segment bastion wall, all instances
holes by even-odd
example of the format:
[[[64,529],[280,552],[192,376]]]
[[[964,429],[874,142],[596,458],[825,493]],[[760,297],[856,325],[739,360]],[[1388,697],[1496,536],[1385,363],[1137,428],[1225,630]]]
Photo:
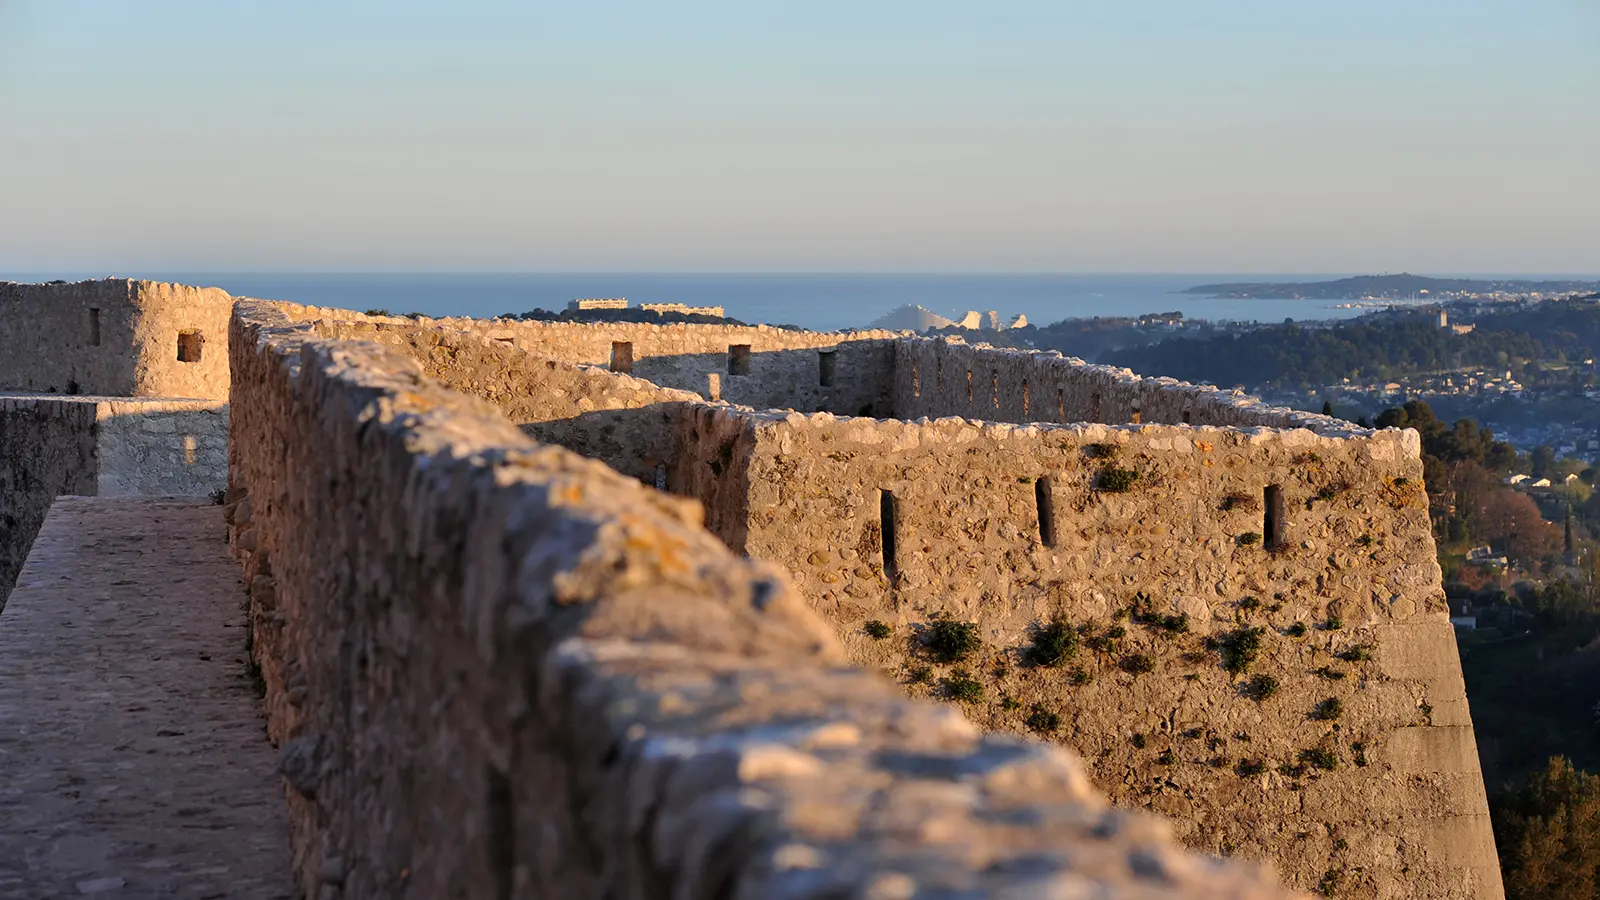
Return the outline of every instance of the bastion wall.
[[[704,398],[760,409],[792,409],[885,417],[892,414],[896,341],[904,333],[887,331],[820,333],[771,327],[671,324],[548,322],[454,318],[413,320],[390,317],[386,321],[398,325],[421,324],[479,335],[554,361],[610,369],[622,344],[632,361],[626,372],[662,387],[692,392]],[[324,317],[332,311],[307,306],[295,314],[309,318]],[[737,361],[746,352],[747,366]],[[334,318],[350,315],[342,310]]]
[[[967,344],[957,338],[937,339],[905,338],[895,343],[895,378],[892,407],[896,418],[907,420],[955,416],[1007,423],[1160,423],[1242,427],[1305,428],[1324,434],[1354,434],[1360,432],[1350,423],[1326,416],[1270,406],[1241,392],[1182,382],[1173,378],[1139,376],[1127,369],[1089,364],[1054,352],[1041,353]]]
[[[841,642],[773,564],[738,558],[700,525],[700,505],[660,493],[567,450],[538,444],[488,402],[445,388],[399,347],[324,337],[271,304],[240,302],[231,335],[230,539],[249,584],[253,659],[264,681],[271,738],[282,746],[298,877],[308,895],[336,882],[343,897],[437,896],[671,898],[1094,896],[1117,898],[1284,897],[1248,869],[1181,851],[1159,819],[1108,808],[1069,751],[1018,737],[984,735],[950,706],[907,698],[892,682],[848,666]]]
[[[786,568],[798,589],[835,628],[855,664],[889,673],[914,696],[950,699],[983,728],[1036,734],[1074,747],[1115,802],[1164,812],[1187,844],[1207,851],[1272,860],[1291,885],[1354,897],[1499,897],[1502,893],[1474,736],[1432,542],[1416,434],[1392,430],[1335,438],[1300,430],[1180,426],[1016,425],[956,419],[906,422],[814,415],[713,411],[742,471],[731,478],[748,492],[742,519],[710,523],[735,549]],[[973,642],[958,654],[939,651],[939,630],[970,623]],[[1245,641],[1251,644],[1249,664],[1228,663]]]
[[[0,389],[49,393],[182,398],[219,398],[227,395],[228,373],[225,339],[233,298],[218,289],[122,279],[107,279],[69,284],[20,284],[0,281]]]

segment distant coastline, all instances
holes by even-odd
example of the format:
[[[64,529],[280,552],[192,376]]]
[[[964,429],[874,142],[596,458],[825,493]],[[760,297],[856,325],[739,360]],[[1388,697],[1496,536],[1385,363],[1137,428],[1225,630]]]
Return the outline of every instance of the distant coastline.
[[[1564,295],[1600,290],[1600,279],[1585,283],[1580,280],[1457,279],[1437,279],[1403,272],[1397,275],[1365,275],[1328,282],[1236,282],[1196,285],[1180,293],[1230,299],[1425,299],[1434,296],[1441,299],[1456,299],[1468,296],[1519,295]]]
[[[1183,290],[1184,294],[1233,299],[1319,300],[1427,299],[1434,296],[1442,300],[1467,297],[1504,295],[1562,295],[1600,290],[1600,281],[1434,278],[1403,273],[1396,275],[1360,276],[1320,282],[1242,282],[1199,285]]]

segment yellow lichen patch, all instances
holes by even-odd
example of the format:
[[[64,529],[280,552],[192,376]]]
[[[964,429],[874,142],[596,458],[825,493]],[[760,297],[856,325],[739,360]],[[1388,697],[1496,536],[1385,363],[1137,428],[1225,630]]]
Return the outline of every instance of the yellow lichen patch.
[[[1203,453],[1208,454],[1214,451],[1214,445],[1210,442],[1198,440],[1194,442],[1196,447]],[[1209,460],[1207,464],[1209,465]]]
[[[1399,509],[1410,507],[1427,505],[1425,490],[1421,480],[1402,478],[1384,478],[1384,500],[1394,508]]]

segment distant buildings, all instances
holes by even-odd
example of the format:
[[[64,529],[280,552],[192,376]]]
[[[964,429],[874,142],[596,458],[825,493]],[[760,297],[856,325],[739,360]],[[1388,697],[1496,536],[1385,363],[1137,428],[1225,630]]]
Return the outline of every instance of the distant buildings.
[[[638,308],[642,310],[660,313],[674,313],[686,315],[703,315],[721,318],[725,317],[724,306],[690,306],[680,303],[643,303]],[[570,301],[567,306],[568,311],[621,310],[629,308],[629,301],[625,298],[581,298]]]

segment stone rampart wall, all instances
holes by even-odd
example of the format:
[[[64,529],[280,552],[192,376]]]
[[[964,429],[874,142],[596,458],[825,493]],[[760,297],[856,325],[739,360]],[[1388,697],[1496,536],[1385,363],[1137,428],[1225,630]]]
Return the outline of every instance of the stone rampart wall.
[[[51,503],[58,495],[206,495],[226,484],[227,408],[219,401],[170,401],[28,394],[0,394],[0,608],[9,592]]]
[[[1386,431],[1340,440],[1297,431],[1156,426],[1018,426],[945,419],[926,424],[797,414],[744,415],[755,444],[746,476],[749,516],[726,540],[755,558],[783,564],[807,599],[834,625],[856,663],[889,672],[914,695],[955,700],[983,728],[1046,734],[1078,750],[1115,802],[1165,812],[1189,844],[1209,851],[1271,859],[1300,888],[1337,887],[1337,896],[1393,898],[1499,898],[1500,882],[1464,687],[1434,555],[1415,432]],[[940,651],[968,633],[977,645]],[[1229,672],[1224,660],[1255,657]]]
[[[53,499],[60,494],[93,494],[95,489],[94,405],[18,396],[0,396],[0,609],[4,605]]]
[[[0,389],[114,396],[218,398],[226,395],[228,379],[225,337],[233,298],[219,289],[117,279],[68,284],[19,284],[0,281]],[[178,358],[181,333],[199,335],[184,348],[192,362]]]
[[[1033,422],[1127,424],[1132,422],[1246,427],[1305,428],[1327,435],[1363,434],[1364,430],[1339,419],[1266,405],[1254,397],[1162,377],[1141,377],[1126,369],[1089,364],[1054,353],[999,349],[944,339],[905,338],[897,342],[893,407],[898,419],[958,417],[1023,424]]]
[[[587,457],[601,460],[617,470],[653,485],[678,452],[675,406],[700,400],[696,394],[659,387],[641,379],[540,357],[477,334],[407,321],[323,320],[312,324],[320,337],[368,340],[391,346],[417,361],[425,373],[448,387],[488,401],[537,441],[563,446]]]
[[[562,362],[607,368],[611,367],[614,342],[628,342],[632,355],[631,374],[661,387],[692,392],[702,397],[760,409],[823,410],[855,415],[890,416],[895,362],[893,342],[901,333],[885,331],[819,333],[760,326],[676,324],[528,322],[504,319],[369,317],[329,308],[297,307],[284,313],[296,320],[330,319],[406,326],[421,325],[472,333],[528,351],[533,355]],[[731,347],[750,347],[748,375],[734,375]],[[831,351],[829,384],[823,385],[824,356]],[[711,375],[717,381],[716,397],[710,389]]]
[[[300,885],[309,896],[332,884],[343,898],[414,896],[681,898],[921,897],[925,896],[1280,897],[1246,871],[1178,851],[1157,819],[1107,809],[1070,754],[1044,744],[981,735],[952,708],[909,700],[881,678],[840,666],[842,647],[772,567],[738,559],[696,523],[699,510],[557,448],[538,446],[487,403],[441,387],[410,357],[376,344],[325,340],[268,304],[241,303],[232,329],[231,537],[249,584],[254,658],[265,682],[270,734],[282,747]]]

